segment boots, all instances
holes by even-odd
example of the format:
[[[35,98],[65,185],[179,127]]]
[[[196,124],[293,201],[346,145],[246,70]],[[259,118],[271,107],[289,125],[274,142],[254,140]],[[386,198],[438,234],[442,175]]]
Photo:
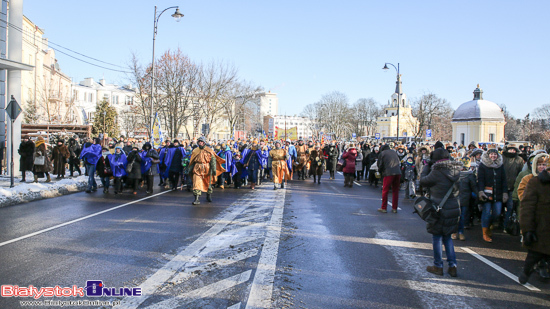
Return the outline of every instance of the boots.
[[[318,184],[322,183],[321,182],[321,175],[319,175],[317,181]]]
[[[193,203],[191,204],[194,205],[199,205],[200,203],[199,199],[199,195],[195,195],[195,199]]]
[[[207,193],[207,198],[206,198],[208,202],[212,202],[212,198],[210,193]]]
[[[281,182],[281,188],[284,189],[284,182]]]
[[[274,188],[272,189],[277,190],[277,185],[278,184],[274,183]]]
[[[483,239],[486,243],[487,242],[491,243],[492,241],[491,237],[489,235],[489,228],[482,228],[483,234]]]
[[[49,174],[47,174],[47,180],[44,182],[47,183],[51,182],[51,178]]]
[[[36,175],[34,175],[34,181],[32,182],[37,183],[38,183],[38,176]]]

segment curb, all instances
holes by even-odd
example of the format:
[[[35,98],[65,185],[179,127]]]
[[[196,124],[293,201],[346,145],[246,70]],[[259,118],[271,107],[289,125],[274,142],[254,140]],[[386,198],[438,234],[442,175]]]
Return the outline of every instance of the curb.
[[[29,202],[39,200],[57,197],[74,193],[85,191],[87,187],[88,180],[88,176],[79,176],[72,179],[64,179],[49,185],[42,183],[44,182],[36,183],[27,183],[19,185],[13,188],[0,188],[0,208]],[[98,181],[98,188],[100,185],[100,181]]]

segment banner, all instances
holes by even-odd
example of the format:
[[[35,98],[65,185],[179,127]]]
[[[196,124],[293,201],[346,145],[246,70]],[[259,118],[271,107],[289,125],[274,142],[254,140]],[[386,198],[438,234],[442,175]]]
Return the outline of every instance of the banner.
[[[285,138],[292,140],[297,140],[298,138],[297,127],[292,127],[294,128],[287,129],[287,137]]]
[[[160,147],[163,140],[161,129],[160,120],[158,116],[158,112],[157,114],[156,112],[155,117],[152,131],[153,141],[153,148],[158,148]]]

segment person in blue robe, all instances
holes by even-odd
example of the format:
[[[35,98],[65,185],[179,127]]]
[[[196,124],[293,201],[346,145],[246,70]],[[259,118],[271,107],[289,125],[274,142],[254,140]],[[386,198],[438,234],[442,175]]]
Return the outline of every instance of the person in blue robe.
[[[114,154],[107,156],[110,164],[114,179],[114,193],[117,194],[122,192],[122,183],[121,178],[127,175],[126,170],[127,162],[127,158],[123,150],[120,146],[116,146]]]
[[[80,155],[80,159],[84,161],[86,165],[86,168],[88,172],[88,183],[86,193],[90,193],[93,191],[97,191],[97,184],[95,178],[96,165],[99,160],[101,156],[101,150],[102,148],[100,144],[100,140],[96,137],[92,143],[86,143],[83,148]]]
[[[245,158],[245,162],[244,166],[248,171],[248,181],[250,182],[252,190],[255,190],[255,186],[258,180],[259,173],[262,167],[261,154],[261,150],[258,149],[258,145],[255,141],[250,148]]]
[[[181,147],[178,140],[174,140],[167,149],[164,156],[164,163],[166,167],[163,177],[169,179],[172,190],[176,190],[180,180],[180,176],[183,170],[182,161],[186,154],[185,148]]]

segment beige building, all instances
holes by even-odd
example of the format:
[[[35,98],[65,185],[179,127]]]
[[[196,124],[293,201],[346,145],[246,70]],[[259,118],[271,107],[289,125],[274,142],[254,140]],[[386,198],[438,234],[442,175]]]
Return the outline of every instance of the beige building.
[[[483,142],[493,142],[497,143],[504,142],[504,128],[506,123],[503,111],[496,103],[489,101],[483,99],[483,93],[478,84],[474,92],[474,99],[460,105],[454,113],[452,118],[453,140],[460,144],[466,145],[474,140],[476,143]]]
[[[392,94],[391,99],[383,109],[384,111],[384,116],[377,117],[377,129],[376,133],[380,133],[381,138],[390,137],[397,137],[398,109],[399,107],[399,137],[413,137],[418,129],[419,123],[416,117],[412,116],[412,108],[406,94],[402,92],[401,85],[401,79],[400,77],[397,83],[396,81],[396,90],[394,94]]]
[[[62,72],[55,56],[55,50],[48,48],[48,41],[43,38],[43,31],[26,17],[23,17],[23,32],[22,59],[24,63],[34,66],[34,70],[22,72],[21,90],[21,106],[24,111],[32,111],[32,123],[77,124],[78,111],[75,107],[71,92],[71,86],[72,82],[70,78]]]

